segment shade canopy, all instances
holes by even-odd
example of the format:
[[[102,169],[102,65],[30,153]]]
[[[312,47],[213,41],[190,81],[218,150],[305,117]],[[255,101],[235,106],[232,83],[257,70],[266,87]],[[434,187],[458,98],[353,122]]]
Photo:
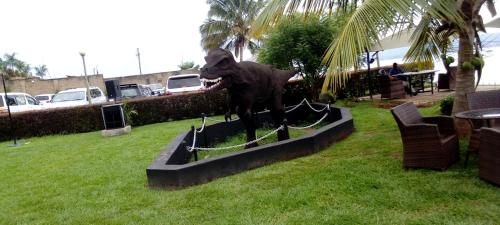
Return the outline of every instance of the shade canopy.
[[[497,18],[485,24],[485,27],[496,28],[500,28],[500,17]]]
[[[411,46],[410,45],[410,38],[413,33],[416,30],[413,28],[408,28],[396,33],[383,38],[370,49],[372,52],[398,48]]]

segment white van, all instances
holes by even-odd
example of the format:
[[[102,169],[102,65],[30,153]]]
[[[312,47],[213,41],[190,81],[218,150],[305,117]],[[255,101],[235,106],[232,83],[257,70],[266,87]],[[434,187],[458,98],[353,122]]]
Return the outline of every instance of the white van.
[[[42,94],[34,96],[35,99],[39,101],[41,105],[43,105],[51,101],[51,100],[55,94]]]
[[[10,105],[10,110],[12,113],[19,112],[42,109],[42,108],[39,102],[29,94],[17,92],[13,92],[11,93],[7,93],[7,99],[4,93],[0,93],[0,113],[4,113],[8,111],[6,102]]]
[[[71,107],[85,105],[89,103],[88,101],[89,97],[87,95],[87,88],[73,88],[75,89],[70,89],[58,92],[46,106],[46,107],[51,108]],[[100,88],[96,87],[90,87],[90,96],[93,104],[96,103],[102,103],[107,101],[106,97]]]
[[[187,74],[185,75],[176,75],[168,77],[166,88],[166,95],[175,94],[186,92],[194,92],[199,91],[205,87],[200,79],[200,78],[199,74]]]

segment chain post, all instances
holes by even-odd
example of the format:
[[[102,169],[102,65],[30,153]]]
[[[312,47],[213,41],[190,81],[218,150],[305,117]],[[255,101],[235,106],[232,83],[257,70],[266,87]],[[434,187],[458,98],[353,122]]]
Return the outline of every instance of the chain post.
[[[195,130],[194,126],[191,126],[191,132],[193,135],[192,141],[194,144],[195,147],[195,134],[196,130]],[[198,161],[197,149],[193,149],[194,157],[195,157],[195,161]]]
[[[287,119],[284,119],[283,122],[283,132],[285,137],[284,137],[285,139],[283,140],[286,140],[290,138],[288,127],[287,123]]]

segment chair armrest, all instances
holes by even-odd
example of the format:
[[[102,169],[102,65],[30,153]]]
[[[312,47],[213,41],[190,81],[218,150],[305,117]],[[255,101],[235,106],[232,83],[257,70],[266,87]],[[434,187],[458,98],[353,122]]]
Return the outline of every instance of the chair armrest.
[[[405,127],[406,130],[408,135],[413,136],[420,136],[423,138],[435,138],[439,139],[440,137],[440,133],[438,127],[438,125],[434,124],[410,124]]]
[[[423,120],[426,123],[432,124],[436,124],[437,125],[440,132],[444,134],[454,134],[456,133],[454,120],[453,117],[449,116],[436,116],[432,117],[424,117]]]

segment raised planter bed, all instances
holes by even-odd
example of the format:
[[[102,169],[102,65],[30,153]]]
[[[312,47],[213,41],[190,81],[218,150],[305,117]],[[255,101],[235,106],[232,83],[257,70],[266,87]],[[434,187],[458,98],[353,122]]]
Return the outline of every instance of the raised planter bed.
[[[300,137],[226,154],[193,162],[189,162],[193,154],[186,149],[192,144],[193,132],[189,131],[180,135],[172,141],[152,164],[146,170],[149,186],[163,188],[179,188],[208,182],[214,179],[230,175],[276,162],[292,159],[315,153],[348,136],[354,130],[354,126],[351,113],[347,108],[330,107],[330,111],[313,112],[307,104],[303,104],[294,110],[288,113],[286,117],[289,123],[292,124],[307,117],[313,117],[314,121],[318,120],[328,113],[325,120],[328,124],[307,134]],[[205,127],[206,137],[197,138],[196,146],[212,146],[216,143],[223,141],[228,137],[232,136],[244,131],[243,125],[238,119],[233,121],[216,123]],[[258,116],[258,124],[271,123],[269,112],[260,112]],[[313,107],[318,109],[326,107],[326,104],[314,103]]]

